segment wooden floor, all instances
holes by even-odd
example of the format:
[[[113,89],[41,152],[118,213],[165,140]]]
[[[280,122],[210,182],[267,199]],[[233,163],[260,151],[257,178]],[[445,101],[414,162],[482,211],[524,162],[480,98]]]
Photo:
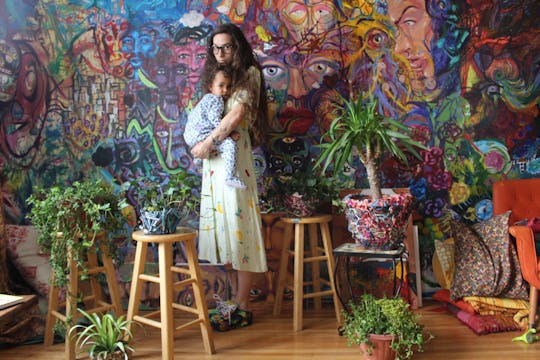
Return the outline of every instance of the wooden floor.
[[[178,335],[175,340],[175,358],[184,360],[197,359],[229,360],[276,359],[361,359],[358,348],[346,346],[345,338],[338,336],[337,326],[332,307],[325,307],[322,312],[316,313],[311,309],[304,310],[304,330],[298,333],[292,332],[292,302],[285,302],[283,314],[278,318],[272,318],[272,302],[254,302],[254,322],[251,326],[222,333],[214,332],[216,354],[211,356],[205,354],[199,329],[195,327]],[[500,360],[519,359],[540,359],[540,341],[530,345],[512,342],[512,338],[521,334],[517,332],[500,333],[482,336],[477,336],[454,317],[442,310],[439,303],[429,303],[419,310],[424,325],[437,337],[425,345],[425,352],[416,354],[413,359],[439,359],[450,360],[463,359],[470,360],[479,359]],[[38,344],[19,346],[0,350],[0,359],[5,360],[33,359],[64,360],[64,344],[56,344],[50,347]],[[146,327],[137,331],[134,353],[132,359],[159,360],[161,356],[159,330]]]

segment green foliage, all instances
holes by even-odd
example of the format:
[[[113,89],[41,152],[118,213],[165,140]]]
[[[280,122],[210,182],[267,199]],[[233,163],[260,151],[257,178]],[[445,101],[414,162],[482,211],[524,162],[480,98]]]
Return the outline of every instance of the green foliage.
[[[96,313],[89,314],[83,310],[78,309],[88,322],[88,325],[81,324],[73,326],[70,330],[70,336],[77,336],[76,345],[81,350],[88,346],[88,354],[91,359],[108,359],[109,356],[120,351],[124,359],[128,359],[129,352],[133,352],[134,348],[128,343],[134,338],[129,326],[135,322],[126,319],[123,315],[116,318],[110,313],[101,316]]]
[[[123,183],[121,189],[125,197],[122,199],[121,206],[125,206],[128,201],[127,196],[128,192],[134,194],[134,199],[139,210],[156,211],[166,208],[175,207],[187,214],[198,213],[200,202],[200,197],[198,193],[201,185],[201,180],[199,176],[185,172],[180,172],[163,181],[155,177],[151,177],[141,176],[129,182]]]
[[[380,187],[379,160],[385,152],[407,164],[407,152],[421,160],[417,148],[426,149],[423,145],[412,138],[413,130],[394,120],[381,114],[378,108],[378,102],[371,94],[367,97],[362,93],[357,99],[353,100],[342,99],[343,103],[339,111],[339,116],[333,120],[329,129],[321,139],[321,152],[315,166],[322,166],[324,172],[332,163],[334,174],[338,174],[343,168],[346,162],[351,162],[357,148],[359,158],[366,168],[370,185],[374,199],[380,198],[381,191]]]
[[[125,228],[127,221],[120,211],[118,196],[114,193],[112,185],[99,180],[86,180],[74,182],[72,186],[54,186],[50,188],[35,188],[33,194],[28,197],[27,202],[31,207],[28,217],[39,233],[37,242],[42,250],[50,254],[50,262],[55,275],[55,285],[62,286],[66,284],[69,271],[67,264],[68,254],[70,251],[78,265],[83,269],[83,274],[86,268],[84,262],[84,252],[89,249],[94,248],[97,235],[101,233],[110,238],[116,236],[124,236],[121,231]],[[110,255],[116,259],[117,249],[114,241],[108,241]]]
[[[274,178],[270,178],[261,197],[263,203],[267,208],[267,212],[286,212],[284,204],[284,197],[296,193],[302,195],[305,202],[312,204],[315,209],[325,204],[331,204],[339,198],[339,183],[332,177],[325,176],[315,170],[310,166],[306,171],[298,171],[290,175],[284,175]]]
[[[424,331],[424,326],[418,322],[419,318],[410,308],[409,304],[401,298],[387,298],[377,299],[371,294],[364,294],[358,303],[350,302],[348,311],[343,311],[344,319],[344,323],[343,332],[347,339],[348,345],[358,345],[362,343],[372,345],[369,340],[369,334],[386,335],[394,335],[391,347],[396,351],[396,359],[410,359],[413,355],[414,351],[422,352],[424,342],[434,337],[429,333]],[[427,335],[427,340],[423,337]]]

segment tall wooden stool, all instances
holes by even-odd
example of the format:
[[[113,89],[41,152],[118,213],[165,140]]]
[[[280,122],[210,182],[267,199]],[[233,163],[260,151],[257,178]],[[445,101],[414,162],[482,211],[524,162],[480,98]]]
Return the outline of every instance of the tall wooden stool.
[[[48,346],[53,344],[54,338],[54,333],[53,329],[57,319],[65,323],[66,327],[65,343],[66,359],[75,359],[76,355],[75,342],[70,335],[70,328],[75,325],[76,319],[81,317],[77,312],[77,304],[79,296],[82,295],[82,300],[87,308],[85,311],[89,313],[105,313],[111,309],[118,318],[122,313],[122,307],[117,283],[115,269],[109,251],[104,233],[96,236],[101,252],[101,260],[103,265],[99,265],[97,253],[97,249],[88,250],[86,254],[87,259],[86,270],[84,273],[75,260],[71,251],[68,255],[68,262],[69,274],[66,289],[66,299],[65,303],[60,303],[59,298],[60,287],[55,286],[55,275],[53,271],[52,275],[49,296],[48,310],[44,335],[44,344]],[[89,276],[91,294],[79,294],[79,280],[82,275]],[[100,283],[97,278],[100,273],[105,274],[110,296],[110,302],[105,301]],[[63,235],[58,232],[57,236],[61,237]],[[65,312],[60,311],[65,307]]]
[[[303,323],[303,299],[314,298],[315,309],[320,310],[322,306],[321,301],[322,296],[332,295],[337,321],[341,324],[341,309],[334,282],[334,261],[332,253],[333,248],[329,228],[329,223],[332,219],[332,215],[320,215],[311,217],[297,218],[284,217],[280,219],[286,224],[276,294],[276,299],[274,305],[274,317],[280,314],[285,286],[290,288],[290,284],[286,284],[289,256],[294,256],[294,279],[293,290],[294,294],[293,327],[294,331],[302,331]],[[312,275],[311,281],[304,281],[304,263],[311,263]],[[304,242],[305,225],[308,225],[309,233],[309,250],[307,250],[309,257],[305,257]],[[325,261],[329,279],[320,279],[320,261]],[[303,288],[308,285],[312,285],[313,292],[305,293]],[[294,247],[291,251],[292,231],[294,226]],[[321,283],[329,286],[329,290],[321,290]],[[319,246],[319,235],[319,227],[323,246]]]
[[[162,359],[174,359],[173,345],[175,333],[192,326],[199,324],[201,331],[205,350],[209,354],[215,354],[213,336],[202,281],[201,273],[194,241],[197,234],[195,230],[190,228],[179,227],[176,233],[160,235],[148,235],[141,231],[135,231],[132,236],[137,243],[127,315],[127,320],[134,320],[143,324],[159,328],[161,331]],[[160,288],[160,310],[152,312],[143,316],[138,315],[141,291],[143,282],[151,282],[158,283]],[[144,273],[148,243],[158,243],[159,275],[149,275]],[[173,302],[173,292],[188,285],[192,286],[195,299],[195,308]],[[172,245],[177,242],[184,242],[188,266],[184,268],[173,266],[173,249]],[[196,319],[176,327],[174,323],[173,310],[176,309],[197,315]],[[189,275],[187,279],[175,282],[173,280],[173,273]],[[151,319],[160,315],[160,321]]]

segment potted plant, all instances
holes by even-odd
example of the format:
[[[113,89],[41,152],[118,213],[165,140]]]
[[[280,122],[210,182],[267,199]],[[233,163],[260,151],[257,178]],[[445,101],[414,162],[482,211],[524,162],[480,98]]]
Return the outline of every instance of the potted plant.
[[[128,205],[128,199],[131,197],[140,216],[141,223],[141,227],[146,234],[165,234],[174,233],[181,220],[185,220],[192,216],[198,214],[200,199],[199,191],[201,182],[199,176],[185,172],[180,172],[163,180],[157,177],[142,176],[123,184],[121,188],[124,197],[121,203],[122,207]]]
[[[123,314],[116,319],[112,314],[108,313],[101,316],[96,313],[90,314],[79,308],[79,312],[83,315],[86,320],[87,324],[80,324],[76,325],[70,329],[70,336],[76,336],[76,346],[81,350],[87,350],[90,359],[101,360],[119,360],[123,359],[127,360],[134,349],[130,344],[133,338],[130,326],[133,322],[124,318]]]
[[[424,330],[424,326],[418,322],[419,316],[410,309],[410,304],[401,298],[387,298],[377,299],[371,294],[363,294],[359,302],[349,302],[349,308],[343,311],[344,321],[342,331],[347,340],[348,345],[359,345],[366,359],[410,359],[415,351],[422,352],[424,343],[432,338],[432,334]]]
[[[317,172],[311,165],[305,171],[297,171],[291,174],[271,178],[262,196],[263,203],[274,212],[284,213],[290,216],[301,217],[312,216],[315,212],[322,211],[326,205],[330,205],[337,199],[338,193],[336,183],[331,177],[324,176],[321,172]]]
[[[109,254],[113,259],[117,259],[118,251],[116,238],[125,238],[128,220],[123,215],[119,205],[119,197],[115,193],[111,184],[100,180],[87,179],[83,181],[76,181],[70,186],[53,186],[49,188],[37,187],[27,200],[27,204],[31,206],[28,217],[32,224],[37,228],[39,235],[37,241],[42,251],[50,253],[50,263],[55,276],[55,286],[66,286],[69,269],[67,265],[69,252],[71,252],[78,266],[84,271],[86,267],[84,254],[90,249],[94,248],[98,234],[103,234],[108,238]]]
[[[328,131],[321,139],[321,152],[315,166],[321,166],[324,172],[332,165],[334,174],[338,174],[347,162],[352,163],[353,155],[357,154],[360,160],[365,167],[370,190],[369,196],[348,195],[345,199],[345,212],[349,221],[349,229],[357,242],[366,247],[373,247],[387,249],[396,248],[399,244],[414,202],[410,193],[398,194],[391,196],[383,195],[381,188],[380,165],[383,156],[387,154],[402,162],[407,164],[409,154],[421,160],[417,149],[425,149],[425,146],[413,139],[414,133],[412,129],[384,115],[379,108],[377,100],[371,95],[360,94],[356,99],[343,99],[343,104],[339,109],[338,117],[334,119]]]

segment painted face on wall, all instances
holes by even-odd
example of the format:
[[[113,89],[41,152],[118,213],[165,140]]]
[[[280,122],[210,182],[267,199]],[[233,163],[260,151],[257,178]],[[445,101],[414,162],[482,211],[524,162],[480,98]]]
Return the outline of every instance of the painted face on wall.
[[[159,49],[160,40],[158,34],[158,32],[150,27],[141,27],[143,28],[131,30],[122,40],[121,48],[128,58],[130,63],[134,70],[140,68],[145,60],[147,60],[155,56]]]
[[[0,138],[4,139],[0,145],[3,153],[17,163],[30,164],[33,160],[39,145],[39,141],[48,111],[48,79],[46,71],[42,66],[35,51],[24,43],[19,43],[20,66],[16,75],[15,86],[16,90],[10,102],[0,108]]]
[[[337,9],[333,1],[329,0],[295,0],[291,1],[281,0],[277,2],[277,7],[281,12],[281,18],[283,23],[287,29],[290,37],[291,43],[309,39],[316,37],[333,28],[337,22],[336,14]]]
[[[391,22],[397,27],[396,39],[394,48],[397,54],[402,55],[407,61],[411,72],[411,83],[413,90],[417,93],[434,90],[436,86],[435,73],[435,69],[431,52],[431,42],[433,38],[433,30],[430,17],[426,9],[424,0],[388,0],[388,16]]]
[[[189,103],[194,101],[202,96],[202,90],[200,84],[200,75],[206,61],[208,37],[213,28],[207,24],[193,27],[182,27],[178,29],[174,35],[174,43],[172,46],[173,55],[179,71],[186,75],[186,83],[183,89],[179,89],[181,102],[183,107],[188,107]]]
[[[285,178],[297,172],[301,172],[306,170],[309,163],[308,158],[309,152],[308,145],[304,139],[293,137],[283,137],[274,140],[271,145],[271,150],[272,152],[268,164],[268,169],[270,173],[281,178]]]
[[[174,47],[174,52],[176,56],[176,63],[185,67],[186,73],[190,86],[194,89],[196,88],[200,80],[200,75],[206,59],[206,43],[203,41],[190,40],[185,43]]]
[[[187,79],[187,70],[185,65],[177,63],[169,42],[164,42],[155,58],[145,64],[145,73],[149,73],[149,80],[153,83],[159,94],[158,111],[158,115],[173,121],[178,120],[180,115],[180,96],[186,87]]]
[[[325,77],[334,75],[339,70],[339,64],[325,56],[317,54],[302,54],[292,51],[286,55],[277,54],[266,57],[260,57],[266,84],[269,88],[268,92],[269,114],[271,121],[270,128],[291,135],[305,135],[314,122],[315,115],[309,106],[309,97],[313,90],[319,89]]]

